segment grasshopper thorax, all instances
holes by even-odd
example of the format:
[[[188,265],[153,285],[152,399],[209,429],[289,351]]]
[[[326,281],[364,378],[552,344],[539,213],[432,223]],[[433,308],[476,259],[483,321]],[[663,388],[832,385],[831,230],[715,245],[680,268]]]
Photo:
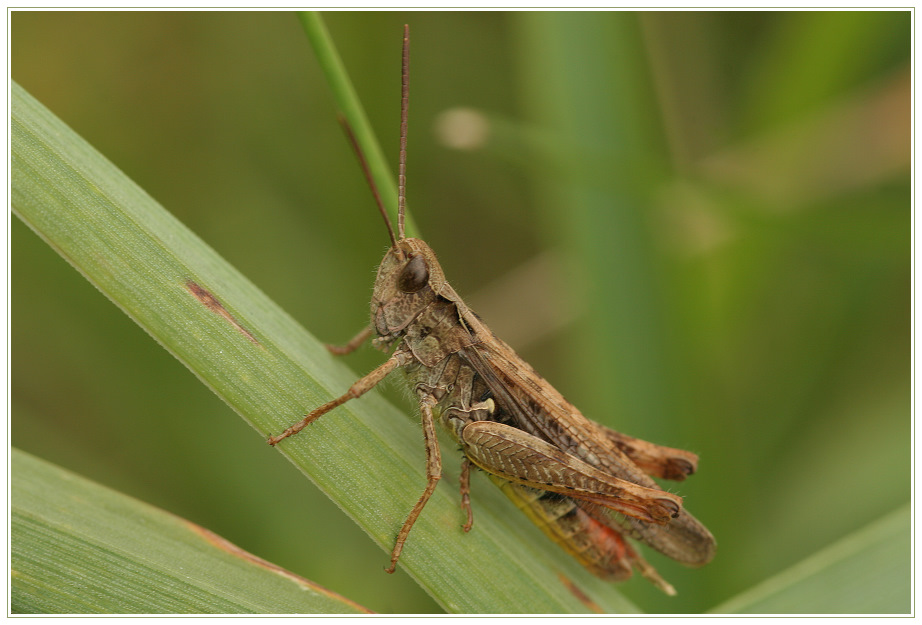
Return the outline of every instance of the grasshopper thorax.
[[[444,275],[433,250],[422,240],[415,238],[403,238],[390,248],[379,266],[371,304],[371,314],[376,332],[385,343],[389,343],[401,337],[414,319],[439,297],[446,283]]]

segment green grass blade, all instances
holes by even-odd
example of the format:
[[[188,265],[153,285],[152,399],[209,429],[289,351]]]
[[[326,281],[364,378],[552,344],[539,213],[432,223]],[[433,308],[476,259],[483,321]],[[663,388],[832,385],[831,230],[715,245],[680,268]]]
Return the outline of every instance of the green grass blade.
[[[644,69],[646,63],[638,15],[631,13],[603,14],[588,20],[578,13],[535,12],[518,14],[515,22],[521,33],[521,72],[526,76],[524,100],[543,124],[569,139],[569,152],[544,166],[538,202],[548,231],[548,239],[566,249],[568,297],[584,303],[587,318],[573,344],[582,367],[573,384],[589,398],[596,396],[592,389],[607,388],[602,405],[584,402],[580,408],[587,414],[603,415],[610,410],[611,397],[617,397],[620,427],[634,419],[650,424],[661,415],[674,413],[669,390],[661,287],[654,238],[647,207],[665,175],[664,143],[649,78]]]
[[[197,525],[85,479],[18,450],[12,450],[11,531],[11,611],[18,613],[361,613],[367,610],[336,594],[247,553]]]
[[[17,215],[187,367],[264,436],[278,432],[313,407],[343,392],[357,378],[254,286],[15,83],[12,88],[12,208]],[[464,536],[457,492],[448,478],[435,494],[411,534],[400,565],[450,612],[564,612],[588,610],[586,602],[559,578],[564,575],[604,611],[630,611],[634,608],[609,585],[594,579],[539,534],[499,492],[478,475],[475,484],[475,530]],[[281,444],[281,451],[387,551],[425,483],[423,446],[418,426],[373,393],[322,418],[307,431]],[[459,460],[445,447],[447,475]],[[203,448],[220,443],[220,431],[200,442]],[[372,582],[383,571],[358,571]]]
[[[333,41],[319,13],[314,11],[303,11],[298,14],[300,20],[332,91],[338,107],[350,126],[356,142],[364,155],[376,186],[396,232],[398,220],[397,189],[394,176],[388,164],[380,145]],[[407,236],[419,236],[410,214],[406,214],[405,223]],[[399,84],[397,80],[399,66],[396,62],[399,57],[395,53],[395,85]],[[398,40],[395,32],[395,42]]]
[[[908,504],[794,566],[713,609],[712,613],[769,613],[908,614],[911,610],[911,512]]]

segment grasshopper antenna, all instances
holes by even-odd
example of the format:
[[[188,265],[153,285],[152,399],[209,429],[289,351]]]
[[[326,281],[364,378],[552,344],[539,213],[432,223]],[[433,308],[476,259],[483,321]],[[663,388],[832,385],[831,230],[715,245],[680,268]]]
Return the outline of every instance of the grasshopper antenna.
[[[401,240],[405,238],[406,173],[406,157],[409,91],[409,26],[405,23],[402,53],[402,72],[400,142],[398,166],[398,232]]]
[[[372,176],[363,152],[356,138],[348,121],[342,113],[338,113],[338,120],[345,132],[351,145],[359,160],[365,178],[370,187],[379,210],[385,222],[393,246],[396,247],[397,243],[397,239],[394,233],[393,227],[382,201],[378,189]]]
[[[409,26],[405,24],[403,42],[402,59],[401,113],[399,160],[398,161],[398,227],[399,241],[405,238],[406,173],[406,157],[408,114],[409,86]],[[345,132],[351,145],[359,160],[364,175],[374,197],[379,210],[385,222],[393,247],[397,246],[398,237],[395,235],[392,224],[385,208],[363,152],[348,121],[343,114],[339,112],[338,120]]]

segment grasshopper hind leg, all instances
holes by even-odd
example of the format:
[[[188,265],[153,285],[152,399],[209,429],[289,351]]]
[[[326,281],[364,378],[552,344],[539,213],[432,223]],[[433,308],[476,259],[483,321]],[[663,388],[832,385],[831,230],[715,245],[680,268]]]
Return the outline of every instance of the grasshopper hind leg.
[[[489,473],[489,478],[550,538],[594,575],[604,580],[618,582],[630,579],[634,570],[668,595],[675,595],[676,591],[628,542],[623,534],[618,529],[595,518],[586,510],[592,508],[593,504],[581,503],[563,495],[512,483]]]
[[[472,529],[473,523],[473,514],[470,499],[470,471],[472,463],[465,457],[462,462],[460,478],[461,505],[462,509],[466,514],[466,521],[463,527],[464,532],[468,532]]]

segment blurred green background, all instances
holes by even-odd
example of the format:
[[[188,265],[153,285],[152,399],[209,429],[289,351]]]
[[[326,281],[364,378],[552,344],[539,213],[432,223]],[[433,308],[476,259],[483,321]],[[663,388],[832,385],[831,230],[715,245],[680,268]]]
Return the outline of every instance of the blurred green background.
[[[629,434],[701,454],[700,474],[673,489],[718,538],[717,559],[702,570],[687,570],[653,553],[649,558],[680,592],[669,600],[638,579],[619,587],[649,612],[695,612],[713,606],[910,501],[910,12],[727,12],[676,13],[342,12],[323,15],[384,148],[397,160],[400,28],[407,21],[413,29],[408,201],[423,235],[438,253],[450,280],[496,331],[589,417]],[[374,270],[388,240],[336,116],[332,98],[295,15],[287,12],[15,12],[12,16],[11,75],[323,341],[345,342],[365,323]],[[380,612],[431,612],[440,609],[404,574],[382,574],[386,555],[211,393],[21,223],[12,220],[13,445],[208,527],[242,547]],[[378,365],[382,355],[368,348],[348,358],[358,373]],[[404,402],[398,383],[387,391]]]

